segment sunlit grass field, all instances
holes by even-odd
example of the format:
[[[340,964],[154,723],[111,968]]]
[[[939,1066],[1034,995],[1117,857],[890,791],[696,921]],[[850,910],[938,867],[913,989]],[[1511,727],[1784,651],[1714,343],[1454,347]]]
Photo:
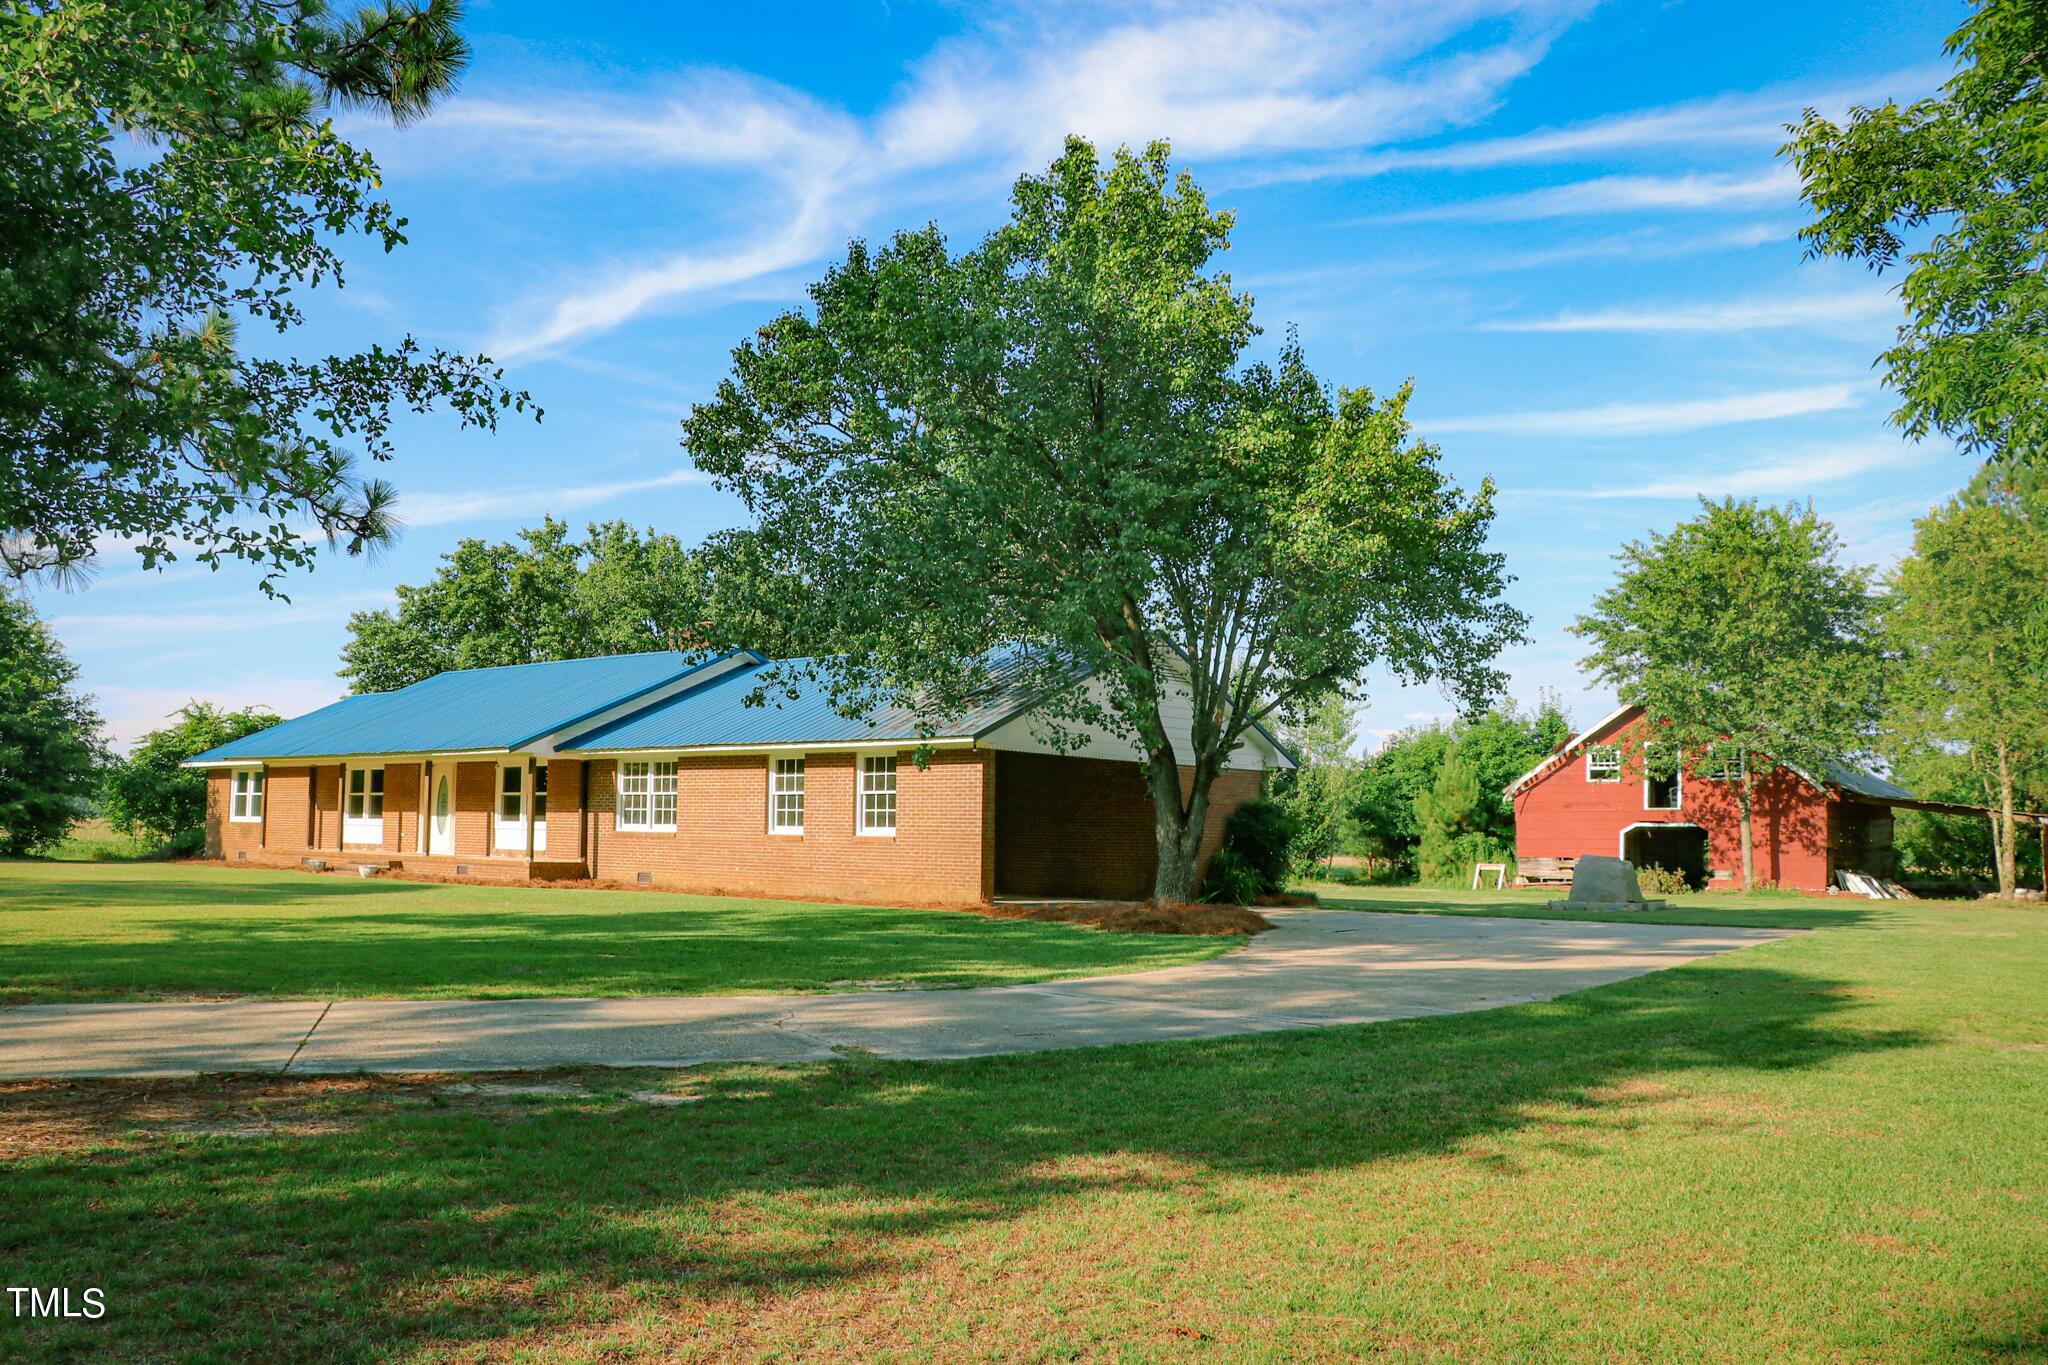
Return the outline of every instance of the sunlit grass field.
[[[838,989],[861,983],[935,987],[991,985],[1147,969],[1207,959],[1242,944],[1243,939],[1109,933],[1073,925],[990,919],[957,912],[674,895],[665,893],[434,884],[186,864],[0,861],[0,1002],[230,996],[479,998],[533,996],[685,995]]]
[[[95,1324],[0,1319],[0,1356],[257,1359],[1084,1359],[1957,1360],[2042,1358],[2048,1345],[2048,915],[2035,908],[1797,900],[1774,912],[1812,932],[1542,1004],[1369,1026],[943,1063],[878,1063],[504,1077],[28,1083],[0,1087],[0,1257],[13,1283],[104,1287],[109,1317]],[[1721,912],[1772,914],[1763,898]]]

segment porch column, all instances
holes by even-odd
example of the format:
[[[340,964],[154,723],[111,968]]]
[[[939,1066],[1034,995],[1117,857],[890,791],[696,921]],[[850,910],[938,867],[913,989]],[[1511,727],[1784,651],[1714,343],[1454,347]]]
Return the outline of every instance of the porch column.
[[[536,766],[534,758],[530,754],[526,761],[524,801],[525,827],[525,856],[530,872],[535,850],[536,785],[535,780]]]
[[[419,815],[416,830],[416,852],[424,857],[429,851],[429,825],[432,809],[433,761],[423,759],[420,766],[421,776]]]

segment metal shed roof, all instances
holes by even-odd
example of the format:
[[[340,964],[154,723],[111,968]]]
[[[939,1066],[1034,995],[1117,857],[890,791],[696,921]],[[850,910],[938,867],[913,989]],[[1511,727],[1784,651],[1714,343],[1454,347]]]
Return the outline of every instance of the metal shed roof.
[[[770,694],[761,706],[749,706],[747,700],[761,685],[765,662],[727,671],[619,718],[567,738],[559,747],[561,751],[660,750],[809,743],[918,742],[927,738],[970,739],[1015,716],[1035,698],[998,664],[993,687],[979,703],[921,733],[917,713],[905,708],[883,707],[852,719],[834,711],[824,681],[800,682],[811,659],[780,660],[780,667],[799,681],[797,699]]]
[[[445,672],[393,692],[357,695],[199,754],[188,762],[199,764],[265,759],[513,749],[557,732],[668,684],[716,661],[705,656],[660,650],[656,652]]]

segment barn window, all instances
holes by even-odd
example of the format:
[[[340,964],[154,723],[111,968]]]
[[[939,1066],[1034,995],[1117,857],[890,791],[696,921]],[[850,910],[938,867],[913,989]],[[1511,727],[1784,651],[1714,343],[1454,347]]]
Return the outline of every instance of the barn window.
[[[1645,810],[1678,810],[1682,801],[1681,751],[1671,744],[1645,745],[1644,759],[1645,781]]]
[[[1619,782],[1621,774],[1621,756],[1618,746],[1592,746],[1587,750],[1586,767],[1586,779],[1591,783]]]
[[[1710,747],[1698,770],[1698,775],[1705,780],[1728,782],[1740,780],[1747,773],[1747,755],[1743,746],[1731,743],[1716,743]]]

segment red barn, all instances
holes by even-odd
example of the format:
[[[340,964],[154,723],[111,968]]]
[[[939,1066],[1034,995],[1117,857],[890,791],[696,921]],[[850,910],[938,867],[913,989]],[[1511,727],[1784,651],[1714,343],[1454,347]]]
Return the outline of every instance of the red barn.
[[[1733,786],[1704,755],[1685,754],[1676,765],[1624,762],[1624,751],[1636,749],[1643,723],[1641,707],[1624,707],[1573,739],[1507,788],[1515,811],[1518,862],[1602,854],[1685,872],[1696,886],[1740,886],[1740,819]],[[1825,891],[1841,870],[1892,877],[1892,806],[1930,806],[1888,781],[1840,764],[1818,778],[1780,767],[1759,780],[1752,810],[1756,876],[1781,887]]]

